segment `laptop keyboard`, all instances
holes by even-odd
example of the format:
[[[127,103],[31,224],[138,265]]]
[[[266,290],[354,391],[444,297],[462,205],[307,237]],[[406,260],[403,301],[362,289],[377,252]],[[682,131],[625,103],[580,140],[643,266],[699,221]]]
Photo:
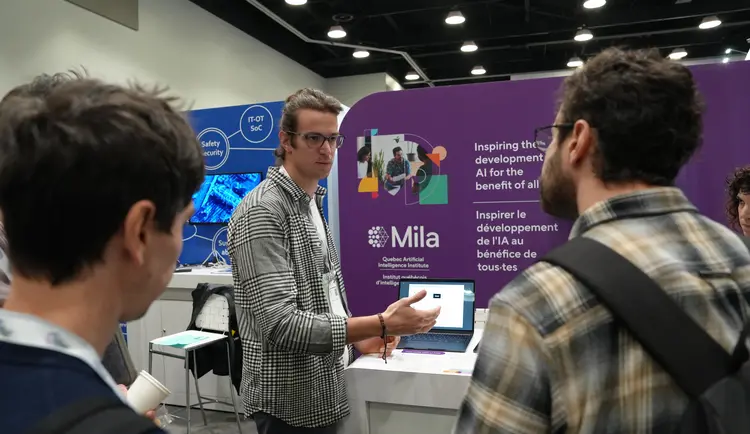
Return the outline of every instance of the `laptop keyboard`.
[[[431,333],[426,333],[422,334],[405,336],[402,337],[402,341],[409,342],[407,341],[430,342],[457,342],[464,343],[468,344],[472,337],[471,335],[461,334],[432,333]]]

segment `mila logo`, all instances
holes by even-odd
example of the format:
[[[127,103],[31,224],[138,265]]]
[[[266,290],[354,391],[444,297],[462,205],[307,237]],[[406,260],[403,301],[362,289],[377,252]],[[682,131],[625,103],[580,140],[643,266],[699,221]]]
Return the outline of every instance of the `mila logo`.
[[[388,242],[390,238],[390,247],[395,248],[438,248],[440,244],[439,234],[427,231],[424,226],[418,225],[407,226],[400,230],[395,226],[390,226],[390,233],[385,227],[379,226],[372,227],[368,232],[368,242],[372,247],[381,248],[389,246]]]
[[[368,232],[368,242],[372,247],[379,248],[385,247],[389,237],[385,229],[381,226],[372,226]]]

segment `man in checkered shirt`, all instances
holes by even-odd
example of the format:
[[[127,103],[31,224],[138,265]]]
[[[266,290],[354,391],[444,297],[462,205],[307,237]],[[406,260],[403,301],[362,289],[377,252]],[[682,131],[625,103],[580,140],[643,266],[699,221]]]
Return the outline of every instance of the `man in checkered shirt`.
[[[537,129],[536,144],[546,154],[541,177],[541,203],[547,214],[576,220],[569,237],[588,237],[608,246],[646,273],[728,352],[732,350],[750,313],[750,253],[739,237],[726,227],[701,215],[674,183],[679,171],[700,146],[702,134],[702,106],[694,79],[686,66],[661,57],[658,51],[626,51],[609,48],[591,59],[563,83],[561,106],[553,125]],[[687,395],[585,285],[559,267],[540,261],[519,275],[490,301],[490,310],[472,379],[455,428],[456,434],[593,433],[599,434],[668,433],[677,432],[689,402]],[[714,185],[718,195],[723,186]]]
[[[343,369],[353,360],[352,344],[362,353],[390,352],[399,340],[392,337],[384,349],[385,337],[427,332],[435,323],[439,310],[417,311],[409,306],[425,296],[424,292],[396,302],[381,314],[364,317],[350,317],[337,251],[322,215],[322,203],[326,190],[317,183],[329,175],[336,151],[343,143],[344,137],[338,133],[338,116],[341,110],[341,102],[317,90],[301,89],[286,100],[279,133],[280,145],[276,151],[279,167],[270,168],[266,179],[244,199],[235,211],[229,224],[228,248],[233,264],[233,276],[243,350],[243,375],[241,387],[246,414],[254,417],[259,434],[336,433],[349,410]]]

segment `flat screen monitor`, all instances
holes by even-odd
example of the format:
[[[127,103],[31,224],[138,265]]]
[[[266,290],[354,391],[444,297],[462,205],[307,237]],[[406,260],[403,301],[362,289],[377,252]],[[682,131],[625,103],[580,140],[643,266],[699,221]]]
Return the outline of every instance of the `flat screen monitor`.
[[[441,310],[436,323],[431,332],[465,332],[474,331],[475,292],[475,282],[470,280],[433,279],[414,280],[401,279],[399,290],[399,299],[411,296],[422,290],[427,292],[426,297],[411,306],[416,309],[425,310],[440,306]]]
[[[199,190],[193,196],[193,200],[196,211],[188,222],[192,224],[227,224],[233,212],[244,196],[259,185],[263,175],[259,172],[252,173],[232,173],[207,175]]]

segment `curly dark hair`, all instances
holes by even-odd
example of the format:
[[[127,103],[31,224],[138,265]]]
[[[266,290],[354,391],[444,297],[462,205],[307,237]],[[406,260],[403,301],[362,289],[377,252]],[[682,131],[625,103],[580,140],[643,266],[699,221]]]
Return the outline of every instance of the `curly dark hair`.
[[[738,169],[727,180],[727,193],[728,195],[726,207],[726,211],[730,226],[735,229],[739,229],[739,218],[738,209],[740,200],[738,196],[741,194],[746,194],[750,193],[750,166],[746,166]]]
[[[671,186],[680,171],[701,145],[703,104],[690,70],[682,64],[662,57],[657,50],[625,50],[617,48],[608,48],[587,61],[586,65],[564,80],[560,104],[562,123],[573,123],[579,120],[586,120],[596,132],[599,142],[592,155],[595,174],[604,182],[616,183],[638,181],[653,185]],[[569,129],[561,132],[563,137],[572,133]]]
[[[371,154],[371,150],[369,146],[364,146],[358,150],[357,155],[357,159],[359,162],[363,162],[365,158],[366,157]]]

